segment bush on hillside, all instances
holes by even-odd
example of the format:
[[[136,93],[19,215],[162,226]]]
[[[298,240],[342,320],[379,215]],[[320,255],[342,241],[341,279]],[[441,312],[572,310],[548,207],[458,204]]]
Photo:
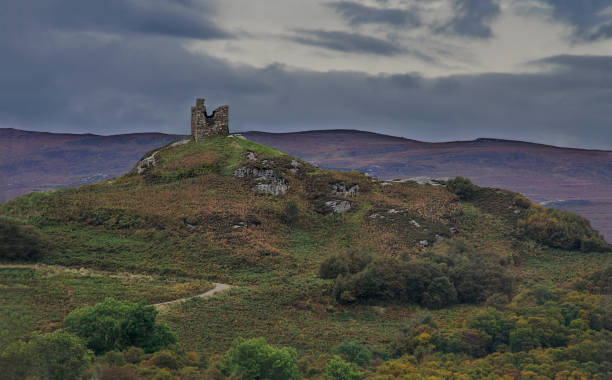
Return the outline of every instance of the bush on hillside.
[[[0,377],[8,379],[24,379],[28,378],[49,379],[63,379],[67,380],[80,379],[83,371],[87,368],[91,361],[91,356],[84,344],[79,338],[65,331],[59,330],[52,333],[41,335],[36,335],[29,342],[17,341],[3,348],[0,352]]]
[[[88,348],[92,349],[97,355],[113,350],[120,350],[132,346],[141,348],[148,353],[154,352],[164,348],[176,342],[176,337],[167,325],[156,323],[157,311],[153,306],[148,306],[143,303],[134,303],[117,301],[109,297],[104,301],[94,306],[82,308],[72,312],[64,319],[67,330],[81,337],[85,342]]]
[[[514,278],[507,269],[504,262],[494,255],[479,254],[481,255],[472,255],[470,259],[462,259],[451,268],[450,273],[450,278],[456,289],[459,303],[479,303],[483,302],[496,293],[511,298],[514,287]]]
[[[289,201],[285,207],[283,218],[284,221],[289,224],[292,225],[297,223],[299,219],[299,209],[297,203],[294,201]]]
[[[0,259],[17,260],[29,260],[34,259],[40,256],[42,252],[42,236],[32,227],[19,224],[9,219],[4,218],[0,218]]]
[[[455,303],[479,303],[485,301],[494,294],[501,294],[511,298],[514,281],[503,261],[493,255],[477,254],[466,254],[450,258],[430,257],[406,261],[395,258],[379,258],[368,263],[360,272],[340,274],[334,284],[333,293],[339,303],[348,303],[371,300],[392,300],[398,302],[416,303],[434,309],[442,308]]]
[[[295,349],[287,347],[281,348],[277,348],[267,344],[264,338],[257,338],[246,340],[242,338],[238,338],[227,352],[222,366],[227,375],[233,374],[239,378],[254,379],[266,379],[289,380],[297,379],[301,378],[297,363],[297,353]]]
[[[355,341],[344,341],[332,350],[333,353],[339,355],[345,359],[356,364],[361,366],[370,363],[372,355],[370,351],[363,345]]]
[[[362,374],[357,369],[356,365],[352,363],[348,363],[341,359],[340,357],[336,356],[330,361],[326,367],[325,372],[328,379],[335,380],[358,380],[362,378]]]
[[[522,195],[523,194],[518,193],[513,197],[513,201],[512,199],[514,205],[521,208],[526,209],[530,208],[533,203]]]
[[[464,177],[459,176],[455,178],[446,181],[446,186],[449,191],[455,194],[462,200],[468,200],[472,199],[477,189],[477,188],[469,179]]]
[[[334,279],[341,275],[345,276],[345,275],[357,273],[361,271],[371,262],[372,258],[370,254],[356,251],[350,251],[344,253],[332,255],[321,263],[319,269],[319,274],[321,278],[328,279]]]
[[[457,293],[454,286],[447,277],[443,276],[444,277],[438,277],[432,280],[429,285],[423,296],[425,306],[431,309],[439,309],[457,302]]]
[[[579,250],[585,252],[604,252],[612,250],[609,244],[591,227],[589,222],[584,217],[564,211],[537,206],[539,207],[531,207],[527,216],[519,221],[519,230],[521,235],[542,244],[555,248],[559,248],[565,250]]]

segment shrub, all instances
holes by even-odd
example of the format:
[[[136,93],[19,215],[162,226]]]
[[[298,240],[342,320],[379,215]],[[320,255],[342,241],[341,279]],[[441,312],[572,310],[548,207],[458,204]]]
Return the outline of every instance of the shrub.
[[[514,279],[510,273],[500,262],[499,258],[493,255],[485,254],[475,254],[463,258],[450,270],[450,277],[456,289],[459,302],[464,303],[478,303],[486,301],[490,296],[496,293],[502,294],[510,298],[514,289]]]
[[[261,379],[290,380],[302,378],[301,377],[297,364],[297,352],[292,348],[278,348],[268,345],[264,338],[258,338],[247,340],[239,337],[227,352],[222,367],[227,374],[235,374],[250,379]]]
[[[334,294],[338,302],[343,303],[348,303],[353,302],[359,299],[379,299],[383,298],[382,288],[384,284],[383,280],[376,266],[369,266],[362,271],[348,277],[338,276],[334,285]]]
[[[325,373],[329,379],[336,380],[356,380],[361,379],[362,375],[357,369],[356,365],[352,363],[348,363],[341,359],[340,357],[336,356],[329,363],[326,367]]]
[[[429,285],[423,296],[425,306],[432,309],[439,309],[457,302],[457,293],[454,286],[447,277],[436,277]]]
[[[519,221],[518,225],[521,236],[531,239],[537,242],[554,248],[558,248],[566,250],[580,250],[584,252],[606,252],[612,250],[610,246],[596,231],[592,229],[589,222],[584,217],[564,211],[546,208],[539,206],[530,208],[527,216]]]
[[[91,356],[82,341],[77,337],[65,331],[59,330],[52,333],[41,335],[37,335],[28,343],[19,341],[9,345],[0,352],[0,374],[8,379],[19,379],[31,377],[36,377],[42,379],[60,379],[64,380],[79,379],[82,372],[87,368],[91,361]]]
[[[138,304],[117,301],[109,297],[103,302],[91,307],[87,307],[73,311],[65,319],[66,328],[83,339],[88,347],[98,354],[113,350],[118,350],[132,346],[139,347],[146,352],[154,352],[176,342],[176,337],[169,328],[165,325],[155,323],[157,312],[153,306],[148,306],[142,303]]]
[[[202,379],[202,375],[201,375],[199,370],[197,367],[187,366],[182,368],[179,372],[181,380],[200,380]]]
[[[509,297],[507,295],[499,293],[495,293],[493,294],[487,298],[486,303],[487,306],[493,307],[497,309],[503,309],[510,301]]]
[[[122,352],[114,351],[110,351],[106,353],[102,359],[102,361],[110,366],[122,366],[126,364],[126,361],[124,356]]]
[[[299,209],[297,203],[294,201],[289,201],[285,207],[285,211],[283,217],[284,221],[291,225],[297,223],[299,219]]]
[[[511,297],[513,289],[513,278],[500,260],[494,256],[477,254],[451,257],[434,256],[408,261],[392,258],[379,258],[368,263],[366,267],[357,273],[340,274],[336,279],[333,290],[336,300],[341,303],[347,303],[371,300],[391,300],[403,302],[412,302],[436,309],[458,302],[467,303],[483,302],[493,294],[498,293]]]
[[[526,198],[521,194],[517,193],[513,198],[513,204],[520,208],[527,209],[531,207],[532,203],[531,201]]]
[[[334,279],[341,275],[353,274],[362,271],[372,260],[372,256],[367,253],[355,251],[350,251],[345,253],[332,255],[321,263],[319,269],[319,274],[321,278],[328,279]]]
[[[349,269],[348,264],[340,255],[332,255],[325,260],[320,264],[319,271],[319,276],[324,279],[334,279],[341,275],[345,275],[349,273]]]
[[[113,366],[109,367],[103,367],[100,371],[99,380],[139,380],[142,378],[136,374],[132,368],[126,367],[122,367]]]
[[[355,341],[346,341],[336,346],[332,351],[333,353],[341,356],[345,359],[358,365],[364,365],[368,364],[371,360],[372,355],[370,351],[366,347],[359,343]]]
[[[462,200],[468,200],[472,199],[477,189],[477,188],[469,179],[459,176],[455,178],[447,181],[446,180],[446,185],[447,189],[458,196]]]
[[[481,357],[485,356],[488,352],[490,345],[491,341],[491,337],[479,331],[475,330],[463,330],[460,334],[460,341],[459,345],[460,349],[460,352],[464,352],[472,356],[477,357]]]
[[[173,380],[173,377],[170,371],[166,369],[157,369],[154,373],[152,377],[152,380]]]
[[[538,305],[542,305],[549,301],[550,301],[556,298],[552,291],[547,287],[542,285],[538,285],[533,288],[529,293],[533,295]]]
[[[175,353],[169,350],[164,350],[154,353],[147,362],[152,365],[161,368],[165,368],[173,370],[180,367],[177,357]]]
[[[145,354],[143,349],[139,347],[134,347],[132,346],[123,351],[123,355],[126,361],[129,363],[133,364],[141,362],[144,358]]]
[[[469,328],[480,332],[484,334],[490,338],[489,344],[487,348],[489,352],[495,351],[497,346],[502,345],[508,345],[511,332],[515,329],[516,321],[512,318],[506,317],[503,313],[491,308],[487,308],[487,309],[474,315],[468,320],[467,325]]]
[[[402,269],[402,273],[403,283],[405,288],[404,293],[402,298],[407,301],[422,304],[424,298],[424,294],[432,280],[436,277],[440,277],[444,274],[438,267],[428,262],[414,260],[405,264]]]
[[[42,251],[42,238],[40,233],[32,227],[19,224],[12,220],[0,217],[0,259],[17,260],[28,260],[35,259],[41,255]]]

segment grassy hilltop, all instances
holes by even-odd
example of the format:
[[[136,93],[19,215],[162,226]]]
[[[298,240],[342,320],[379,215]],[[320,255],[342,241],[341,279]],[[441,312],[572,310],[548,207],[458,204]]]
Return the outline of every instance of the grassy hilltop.
[[[124,301],[158,303],[199,294],[213,288],[213,282],[232,285],[230,290],[206,299],[197,298],[165,308],[158,317],[177,333],[179,347],[207,359],[200,373],[209,372],[237,338],[263,337],[274,346],[289,346],[297,349],[302,377],[320,379],[336,345],[354,341],[374,354],[371,362],[359,363],[362,376],[385,379],[464,376],[485,377],[522,374],[523,378],[555,378],[560,372],[590,378],[605,370],[605,360],[571,354],[598,344],[611,326],[605,317],[609,288],[605,268],[611,264],[610,248],[582,217],[541,207],[513,192],[477,187],[460,178],[445,184],[419,185],[413,182],[383,182],[357,172],[325,171],[268,147],[233,136],[171,144],[146,154],[131,172],[118,178],[78,188],[42,193],[32,193],[0,205],[0,230],[3,234],[0,273],[0,347],[33,334],[61,329],[68,312],[103,301],[107,296]],[[510,328],[500,336],[478,321],[497,318]]]

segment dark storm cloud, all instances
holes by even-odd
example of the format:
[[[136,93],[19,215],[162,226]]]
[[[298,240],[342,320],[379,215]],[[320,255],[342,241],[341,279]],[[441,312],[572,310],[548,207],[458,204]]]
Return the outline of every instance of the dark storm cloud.
[[[46,27],[52,30],[90,32],[119,33],[138,33],[203,39],[222,38],[230,37],[229,33],[221,29],[212,22],[213,8],[205,3],[192,0],[114,0],[94,1],[72,0],[47,0],[39,2],[9,0],[1,7],[4,14],[3,21],[16,25],[33,24],[35,19],[39,27]]]
[[[612,56],[605,56],[583,55],[578,56],[574,55],[556,55],[558,56],[549,57],[530,62],[534,64],[551,64],[556,65],[558,69],[580,71],[588,71],[594,74],[597,73],[609,73],[612,66]],[[607,75],[608,79],[611,76]]]
[[[206,97],[211,105],[230,104],[232,130],[288,131],[329,128],[355,128],[435,141],[487,137],[511,138],[563,145],[612,149],[612,108],[612,72],[606,69],[612,62],[612,57],[556,56],[536,63],[552,70],[541,73],[460,75],[431,79],[414,74],[382,75],[342,71],[320,72],[290,69],[277,65],[261,69],[248,66],[237,66],[209,56],[193,54],[184,49],[177,38],[157,34],[129,33],[111,38],[91,33],[54,32],[40,21],[28,19],[28,28],[15,29],[16,23],[6,23],[6,14],[0,13],[0,52],[0,126],[49,131],[88,132],[104,134],[141,131],[189,132],[189,108],[195,97]]]
[[[381,8],[366,6],[356,2],[350,1],[341,1],[328,4],[332,8],[352,25],[371,24],[387,24],[393,26],[398,26],[417,27],[421,25],[420,15],[415,10],[392,8]]]
[[[305,44],[348,53],[360,53],[390,56],[401,54],[405,52],[397,43],[357,33],[338,31],[308,30],[299,29],[294,31],[298,34],[287,38],[299,43]]]
[[[608,7],[612,6],[611,0],[542,0],[552,7],[554,17],[570,24],[575,28],[576,37],[586,40],[595,40],[604,39],[612,37],[612,24],[609,14],[605,16],[600,13]]]
[[[488,38],[492,36],[492,32],[490,24],[501,12],[498,0],[453,0],[453,17],[448,21],[440,25],[433,28],[433,32],[462,36],[480,38]]]

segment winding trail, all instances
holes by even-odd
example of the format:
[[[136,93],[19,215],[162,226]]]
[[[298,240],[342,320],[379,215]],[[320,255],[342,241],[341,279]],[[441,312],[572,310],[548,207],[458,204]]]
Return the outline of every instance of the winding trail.
[[[230,285],[218,283],[212,283],[216,286],[214,288],[204,293],[190,297],[186,297],[174,300],[156,304],[152,305],[156,308],[161,311],[166,309],[169,305],[181,303],[194,298],[209,298],[213,296],[218,293],[225,292],[233,287]]]

